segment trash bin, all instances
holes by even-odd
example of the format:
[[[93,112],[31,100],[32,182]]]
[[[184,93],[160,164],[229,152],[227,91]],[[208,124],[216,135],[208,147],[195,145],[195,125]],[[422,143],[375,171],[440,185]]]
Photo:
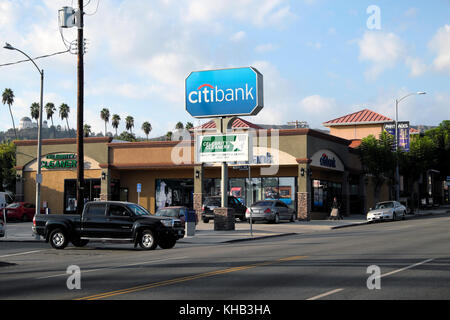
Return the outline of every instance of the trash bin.
[[[186,221],[185,219],[186,225],[186,235],[189,236],[193,236],[195,235],[196,219],[196,212],[193,210],[187,209],[186,212]]]

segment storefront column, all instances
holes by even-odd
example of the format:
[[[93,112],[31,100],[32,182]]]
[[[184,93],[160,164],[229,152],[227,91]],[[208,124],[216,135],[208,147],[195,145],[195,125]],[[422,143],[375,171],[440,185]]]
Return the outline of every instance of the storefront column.
[[[311,171],[308,160],[303,163],[299,163],[298,168],[298,181],[297,186],[298,184],[297,197],[297,216],[299,220],[304,220],[309,221],[311,218],[311,184],[310,179]]]
[[[342,196],[342,200],[341,200],[344,205],[343,207],[345,208],[344,212],[342,212],[345,216],[349,216],[351,212],[350,211],[350,191],[349,176],[349,172],[346,170],[343,175],[343,183]]]
[[[202,217],[201,216],[203,200],[203,194],[204,192],[203,187],[203,183],[204,169],[203,165],[199,165],[194,167],[194,185],[193,204],[193,208],[195,211],[197,215],[198,219],[198,221],[200,221]]]
[[[21,170],[17,170],[16,173],[16,180],[15,197],[15,201],[19,201],[20,202],[24,201],[24,186],[23,171]]]
[[[109,168],[104,168],[102,169],[101,178],[101,187],[100,198],[102,201],[106,201],[111,200],[111,187],[110,189],[111,180],[110,175],[111,173]]]

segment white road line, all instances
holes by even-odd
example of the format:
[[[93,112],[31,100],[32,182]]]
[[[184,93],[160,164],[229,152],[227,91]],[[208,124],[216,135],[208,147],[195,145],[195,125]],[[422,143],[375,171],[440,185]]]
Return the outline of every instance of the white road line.
[[[388,276],[407,270],[415,267],[429,262],[434,260],[434,258],[431,258],[409,266],[399,269],[380,275],[380,278]],[[335,289],[316,296],[306,299],[307,300],[315,300],[334,294],[340,292],[344,290],[343,288],[338,288],[340,289]]]
[[[380,278],[384,277],[400,272],[410,269],[415,267],[429,262],[435,259],[433,258],[431,258],[423,261],[406,267],[396,270],[381,275]]]
[[[0,258],[4,258],[9,257],[23,255],[30,254],[44,251],[48,251],[46,250],[36,250],[34,251],[25,252],[19,253],[11,254],[0,256]]]
[[[344,290],[343,288],[338,288],[340,289],[335,289],[324,293],[307,299],[305,300],[317,300],[319,299],[333,294],[336,293],[340,292]]]
[[[176,258],[169,258],[165,259],[155,260],[144,262],[139,262],[131,264],[117,266],[100,268],[95,269],[81,270],[81,274],[92,272],[102,271],[105,270],[121,268],[134,266],[138,265],[142,265],[160,262],[171,260],[175,260],[189,258],[187,257],[180,257]],[[69,275],[66,273],[62,274],[59,274],[47,276],[36,278],[36,280],[46,279],[60,277]]]

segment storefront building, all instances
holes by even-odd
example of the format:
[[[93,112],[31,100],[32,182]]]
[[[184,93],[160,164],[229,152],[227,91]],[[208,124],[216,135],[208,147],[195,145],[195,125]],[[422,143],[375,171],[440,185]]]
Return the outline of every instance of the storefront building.
[[[237,118],[229,129],[233,132],[248,133],[252,142],[251,166],[244,163],[229,163],[228,192],[247,205],[258,200],[269,199],[279,199],[296,210],[300,219],[320,219],[328,216],[333,197],[337,197],[345,214],[364,213],[366,187],[358,156],[354,149],[350,147],[351,141],[310,129],[265,130],[244,120]],[[205,197],[220,195],[220,164],[195,163],[194,139],[196,135],[214,133],[214,126],[208,123],[187,135],[192,138],[179,141],[120,142],[107,138],[85,138],[85,201],[104,200],[118,200],[138,203],[154,214],[161,206],[183,205],[194,208],[199,214]],[[72,213],[77,205],[75,192],[76,182],[76,139],[55,140],[44,140],[42,144],[42,173],[43,177],[41,198],[52,214]],[[29,202],[35,202],[36,151],[37,141],[16,141],[17,151],[17,197]],[[142,186],[138,198],[137,187],[138,182]]]

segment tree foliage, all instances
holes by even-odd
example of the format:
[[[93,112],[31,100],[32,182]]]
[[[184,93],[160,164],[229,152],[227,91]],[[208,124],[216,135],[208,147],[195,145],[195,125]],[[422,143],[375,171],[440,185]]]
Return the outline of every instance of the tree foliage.
[[[11,142],[8,141],[0,144],[0,190],[3,191],[7,190],[11,191],[15,191],[15,179],[16,171],[14,167],[16,163],[15,152],[15,145]]]

